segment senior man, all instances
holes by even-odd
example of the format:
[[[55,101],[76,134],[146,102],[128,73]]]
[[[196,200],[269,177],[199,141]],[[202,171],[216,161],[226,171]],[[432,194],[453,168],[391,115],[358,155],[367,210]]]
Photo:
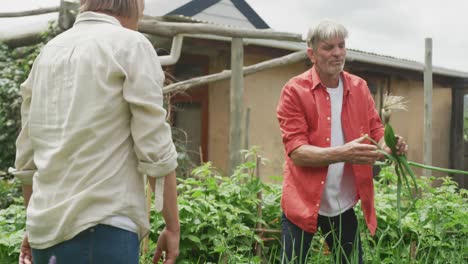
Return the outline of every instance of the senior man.
[[[277,113],[286,154],[286,165],[284,171],[283,193],[281,203],[283,212],[282,227],[283,258],[294,263],[305,263],[313,236],[319,227],[334,255],[333,259],[340,259],[341,263],[348,263],[353,259],[357,259],[362,263],[362,252],[356,215],[353,208],[360,199],[369,231],[373,234],[377,226],[374,205],[373,177],[371,165],[382,156],[377,151],[377,146],[368,144],[367,135],[378,142],[380,146],[388,151],[383,139],[384,130],[373,100],[365,81],[359,77],[343,71],[346,54],[345,40],[349,34],[344,26],[333,21],[327,20],[310,29],[307,39],[307,53],[314,66],[311,69],[291,79],[283,88],[277,109]],[[407,147],[403,139],[399,138],[397,148],[400,154],[405,152]]]

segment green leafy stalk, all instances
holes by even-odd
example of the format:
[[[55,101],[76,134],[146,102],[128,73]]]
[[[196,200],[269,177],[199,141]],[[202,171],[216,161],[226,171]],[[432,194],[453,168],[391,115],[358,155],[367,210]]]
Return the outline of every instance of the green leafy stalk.
[[[402,218],[414,207],[418,198],[419,189],[418,186],[415,173],[412,171],[411,166],[437,171],[449,173],[464,174],[468,174],[467,171],[448,169],[421,164],[414,162],[408,161],[405,155],[397,155],[397,144],[398,140],[391,125],[388,123],[385,124],[384,139],[387,146],[391,151],[391,155],[380,148],[378,152],[382,153],[393,165],[397,176],[397,200],[398,222],[399,226]],[[404,214],[401,213],[401,199],[403,188],[406,188],[412,202]],[[376,145],[379,146],[375,141],[368,138]]]
[[[416,167],[436,171],[448,173],[459,174],[467,174],[468,176],[468,171],[459,170],[442,168],[439,167],[426,165],[410,161],[408,161],[408,165]]]
[[[385,126],[384,137],[385,142],[387,146],[388,147],[389,147],[392,152],[392,154],[395,158],[397,155],[396,146],[397,142],[397,138],[396,137],[393,129],[389,123],[388,122]]]

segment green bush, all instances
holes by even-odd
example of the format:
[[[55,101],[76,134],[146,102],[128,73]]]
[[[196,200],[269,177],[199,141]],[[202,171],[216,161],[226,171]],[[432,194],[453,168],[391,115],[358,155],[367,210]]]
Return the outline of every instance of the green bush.
[[[14,203],[9,206],[8,208],[0,210],[0,263],[4,264],[17,263],[18,261],[19,252],[24,233],[26,217],[25,214],[25,208],[22,204],[23,202],[22,198],[17,198]]]
[[[9,207],[15,200],[21,196],[21,192],[20,185],[16,179],[8,177],[0,176],[0,209],[4,209]]]
[[[209,162],[193,170],[193,178],[180,179],[178,187],[179,196],[178,200],[180,213],[181,231],[180,263],[204,263],[208,262],[215,263],[226,261],[230,263],[244,263],[260,261],[253,254],[252,248],[255,243],[263,243],[253,230],[260,219],[257,218],[257,207],[258,203],[257,194],[262,189],[265,197],[263,205],[266,220],[272,217],[278,217],[279,209],[279,186],[270,186],[261,183],[259,179],[253,177],[251,172],[255,169],[255,162],[247,162],[238,167],[232,176],[228,177],[219,176]],[[151,239],[155,241],[157,232],[163,229],[164,222],[161,215],[152,212],[152,234]],[[268,227],[268,221],[261,221],[264,226]]]
[[[21,98],[19,91],[20,84],[26,80],[35,59],[46,42],[58,34],[58,29],[55,24],[51,23],[48,30],[41,35],[42,42],[35,45],[25,47],[11,48],[4,44],[0,43],[0,146],[2,151],[0,153],[0,175],[8,169],[8,167],[13,166],[15,155],[15,141],[21,127],[20,106],[21,108]]]
[[[464,189],[458,189],[457,183],[448,177],[440,178],[443,182],[440,187],[432,187],[436,178],[420,177],[417,181],[422,190],[414,208],[401,220],[401,226],[398,226],[398,215],[396,209],[396,176],[391,168],[384,168],[375,182],[375,202],[378,220],[378,227],[375,237],[370,237],[369,233],[362,230],[364,237],[363,242],[366,254],[367,262],[373,263],[466,263],[468,239],[468,222],[466,218],[468,214],[468,191]],[[360,222],[363,223],[362,213],[360,211]],[[405,206],[409,206],[410,201],[404,201]]]
[[[263,216],[261,221],[264,227],[270,229],[279,229],[281,186],[262,183],[251,175],[255,169],[255,162],[246,162],[239,167],[232,176],[223,177],[208,163],[195,169],[192,178],[178,178],[179,205],[181,228],[181,238],[179,263],[260,263],[261,259],[255,256],[253,248],[257,242],[263,245],[263,258],[269,263],[281,263],[279,238],[263,243],[254,231],[257,221],[257,191],[263,190]],[[369,235],[359,205],[357,210],[366,263],[466,263],[468,255],[467,249],[468,241],[468,190],[458,189],[457,184],[448,178],[442,178],[442,186],[433,188],[434,178],[419,178],[418,182],[422,189],[415,207],[412,211],[401,220],[401,226],[397,222],[396,199],[396,178],[391,168],[384,168],[375,181],[375,201],[378,219],[378,227],[374,238]],[[21,199],[15,199],[12,205],[5,209],[0,210],[0,264],[16,263],[25,223],[25,212]],[[325,251],[323,237],[319,234],[314,237],[308,263],[329,263],[333,257]],[[161,215],[151,211],[152,231],[150,237],[150,248],[154,249],[158,233],[162,230],[164,223]],[[150,263],[151,257],[149,253],[142,256],[141,263]],[[407,201],[402,205],[408,205]]]

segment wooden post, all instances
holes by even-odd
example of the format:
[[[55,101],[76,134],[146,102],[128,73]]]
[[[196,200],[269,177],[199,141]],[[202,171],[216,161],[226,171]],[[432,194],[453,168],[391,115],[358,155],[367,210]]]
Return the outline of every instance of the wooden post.
[[[261,221],[262,217],[262,202],[263,204],[262,195],[262,190],[260,190],[257,194],[258,205],[257,206],[257,214],[258,220],[256,225],[256,229],[261,231],[262,227]],[[260,171],[261,161],[261,157],[257,156],[256,159],[256,174],[255,174],[258,179],[260,179]],[[262,257],[262,245],[258,242],[257,241],[255,251],[256,249],[256,256]]]
[[[231,55],[231,69],[232,73],[230,85],[230,122],[229,145],[230,158],[229,163],[229,170],[231,174],[240,163],[240,154],[242,137],[242,133],[243,93],[243,80],[244,82],[243,73],[243,64],[244,59],[243,40],[242,38],[232,38]]]
[[[249,106],[246,110],[245,124],[244,140],[244,149],[248,150],[249,148],[249,135],[250,119],[250,115],[251,109]]]
[[[74,2],[63,0],[61,0],[60,4],[60,8],[58,24],[61,30],[65,31],[72,27],[75,21],[77,14],[78,14],[79,4],[78,2]]]
[[[433,87],[432,78],[432,38],[425,38],[425,57],[424,80],[424,144],[424,148],[423,163],[427,165],[432,165],[432,92],[432,85]],[[424,170],[424,176],[431,176],[432,174],[430,170]]]

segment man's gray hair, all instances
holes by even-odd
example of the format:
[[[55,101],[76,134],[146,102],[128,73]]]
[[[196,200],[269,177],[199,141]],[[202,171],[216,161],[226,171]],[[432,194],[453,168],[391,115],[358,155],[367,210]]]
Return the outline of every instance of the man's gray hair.
[[[108,13],[115,16],[119,16],[129,18],[137,18],[141,17],[144,7],[144,0],[80,0],[80,12],[92,11]]]
[[[318,44],[321,41],[325,41],[337,37],[348,38],[348,31],[343,25],[331,20],[324,20],[318,24],[315,28],[310,28],[307,37],[307,45],[314,50],[317,50]]]

